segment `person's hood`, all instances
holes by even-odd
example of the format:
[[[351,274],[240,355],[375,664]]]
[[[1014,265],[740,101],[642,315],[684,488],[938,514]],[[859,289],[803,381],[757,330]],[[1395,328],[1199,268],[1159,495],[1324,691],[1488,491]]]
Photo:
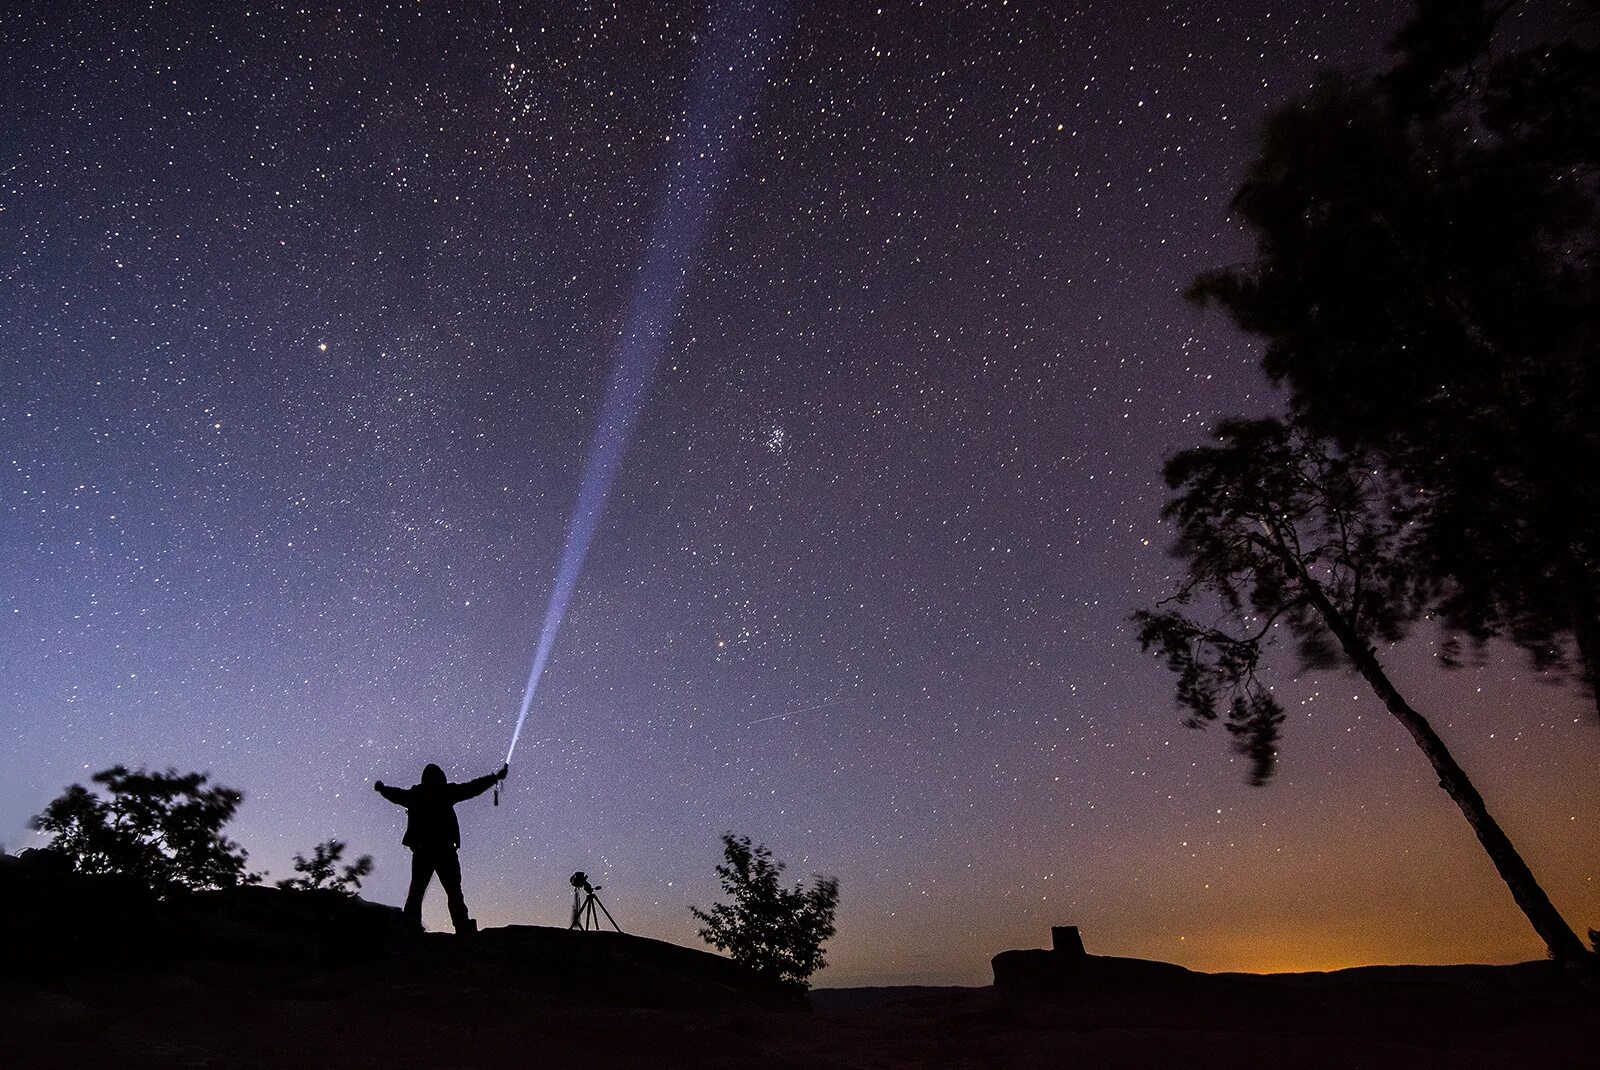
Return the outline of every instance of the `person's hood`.
[[[428,788],[441,788],[447,783],[447,779],[442,769],[436,764],[427,764],[421,774],[420,786]]]

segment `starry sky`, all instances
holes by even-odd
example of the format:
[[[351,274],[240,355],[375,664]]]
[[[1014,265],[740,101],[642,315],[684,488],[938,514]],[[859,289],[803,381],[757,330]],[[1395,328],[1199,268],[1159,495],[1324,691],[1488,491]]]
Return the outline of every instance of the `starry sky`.
[[[1251,244],[1227,210],[1264,114],[1331,65],[1370,70],[1407,9],[1385,2],[884,3],[797,3],[783,16],[656,377],[534,704],[502,806],[462,804],[467,899],[483,924],[565,924],[571,871],[587,869],[624,929],[694,945],[689,905],[712,902],[722,830],[751,834],[804,874],[838,874],[843,902],[823,984],[986,983],[992,953],[1047,942],[1049,924],[1080,924],[1089,950],[1240,970],[1541,957],[1543,949],[1406,735],[1352,677],[1296,674],[1286,650],[1274,679],[1290,710],[1279,777],[1253,789],[1224,735],[1182,729],[1166,671],[1139,652],[1126,618],[1173,585],[1159,466],[1220,416],[1276,406],[1251,342],[1179,296],[1196,271],[1247,258]],[[708,8],[702,3],[95,4],[22,1],[0,14],[0,745],[0,845],[36,845],[26,820],[66,784],[116,762],[207,770],[247,795],[233,834],[275,879],[316,842],[334,835],[377,858],[365,895],[392,904],[404,898],[403,813],[371,792],[372,779],[407,785],[433,760],[458,780],[493,770],[504,756],[634,279],[669,172]],[[1598,731],[1585,701],[1495,649],[1481,668],[1446,674],[1421,633],[1382,656],[1450,743],[1575,928],[1600,924]],[[447,927],[437,887],[426,920]]]

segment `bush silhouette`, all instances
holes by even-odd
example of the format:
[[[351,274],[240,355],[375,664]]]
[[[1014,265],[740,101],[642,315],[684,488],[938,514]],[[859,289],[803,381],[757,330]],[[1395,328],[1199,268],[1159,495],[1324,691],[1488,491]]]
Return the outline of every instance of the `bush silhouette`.
[[[825,964],[821,945],[835,933],[834,917],[838,901],[838,879],[817,875],[812,887],[783,888],[778,881],[785,864],[773,859],[769,849],[730,832],[723,835],[725,863],[715,867],[723,890],[733,902],[715,905],[707,912],[691,905],[690,912],[703,924],[697,935],[759,975],[779,984],[807,987],[811,975]]]
[[[344,842],[332,839],[316,845],[309,860],[298,854],[294,855],[294,868],[301,876],[278,881],[277,887],[285,889],[313,890],[325,888],[352,895],[359,890],[363,878],[373,872],[374,864],[371,855],[362,855],[354,862],[339,868],[346,846]]]
[[[246,873],[247,852],[221,834],[222,827],[234,816],[243,797],[239,791],[218,785],[208,786],[209,776],[197,773],[131,771],[120,765],[95,773],[91,781],[104,787],[110,798],[104,798],[78,784],[73,784],[30,821],[30,827],[52,835],[51,848],[65,857],[78,873],[125,878],[163,898],[177,892],[207,890],[259,882],[259,876]]]

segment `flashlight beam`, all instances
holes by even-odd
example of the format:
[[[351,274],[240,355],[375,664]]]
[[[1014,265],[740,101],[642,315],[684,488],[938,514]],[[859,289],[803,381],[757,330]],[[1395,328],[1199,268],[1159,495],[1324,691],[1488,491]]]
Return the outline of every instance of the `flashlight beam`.
[[[605,393],[599,417],[506,757],[510,763],[632,433],[647,398],[715,203],[722,189],[747,113],[778,45],[778,7],[758,0],[731,0],[718,9],[701,45],[688,107],[679,120],[668,182],[656,213]]]

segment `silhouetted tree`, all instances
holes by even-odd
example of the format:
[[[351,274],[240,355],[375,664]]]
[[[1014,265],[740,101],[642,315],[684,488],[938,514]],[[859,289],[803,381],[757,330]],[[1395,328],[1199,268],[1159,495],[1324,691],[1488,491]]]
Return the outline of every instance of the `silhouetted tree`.
[[[221,829],[234,815],[243,798],[241,792],[222,786],[208,786],[208,775],[197,773],[131,771],[120,765],[94,774],[91,781],[106,788],[108,799],[74,783],[29,822],[32,828],[51,834],[51,847],[66,856],[79,873],[125,877],[162,897],[183,890],[204,890],[257,882],[259,877],[245,873],[247,852],[221,834]]]
[[[1182,451],[1168,463],[1164,476],[1174,492],[1163,513],[1180,531],[1175,551],[1187,564],[1188,576],[1162,607],[1134,615],[1144,649],[1159,651],[1177,676],[1177,695],[1192,727],[1223,719],[1250,761],[1252,782],[1264,783],[1273,771],[1283,714],[1279,701],[1258,674],[1264,652],[1282,630],[1297,639],[1303,663],[1354,668],[1422,750],[1447,793],[1456,802],[1516,900],[1557,961],[1593,966],[1592,958],[1562,918],[1439,735],[1400,693],[1379,662],[1374,643],[1397,641],[1429,593],[1410,569],[1415,507],[1407,492],[1361,455],[1342,452],[1325,440],[1275,420],[1226,421],[1217,428],[1218,445]],[[1199,600],[1206,621],[1188,609]],[[1222,623],[1208,623],[1219,609]]]
[[[310,860],[298,854],[294,856],[294,868],[301,876],[278,881],[277,888],[311,890],[325,888],[354,895],[360,888],[363,878],[371,874],[375,867],[371,855],[362,855],[352,863],[339,867],[347,845],[341,841],[331,839],[315,845]]]
[[[806,986],[811,975],[825,964],[821,945],[835,934],[834,917],[838,901],[838,879],[816,875],[812,887],[784,888],[779,881],[785,864],[773,859],[769,849],[730,832],[722,835],[725,862],[715,868],[723,890],[733,902],[715,905],[707,912],[691,905],[691,914],[703,924],[697,935],[758,974],[777,983]]]
[[[1413,562],[1438,584],[1425,606],[1458,636],[1478,644],[1498,635],[1520,645],[1543,667],[1574,666],[1593,692],[1600,660],[1600,364],[1600,49],[1572,40],[1538,42],[1491,60],[1490,45],[1511,2],[1423,0],[1398,37],[1395,68],[1365,82],[1330,76],[1274,114],[1233,207],[1257,238],[1254,260],[1199,276],[1190,297],[1222,306],[1242,328],[1265,339],[1264,369],[1287,387],[1298,419],[1387,467],[1408,489],[1417,531]],[[1525,3],[1524,35],[1541,19],[1561,27],[1560,18]]]

